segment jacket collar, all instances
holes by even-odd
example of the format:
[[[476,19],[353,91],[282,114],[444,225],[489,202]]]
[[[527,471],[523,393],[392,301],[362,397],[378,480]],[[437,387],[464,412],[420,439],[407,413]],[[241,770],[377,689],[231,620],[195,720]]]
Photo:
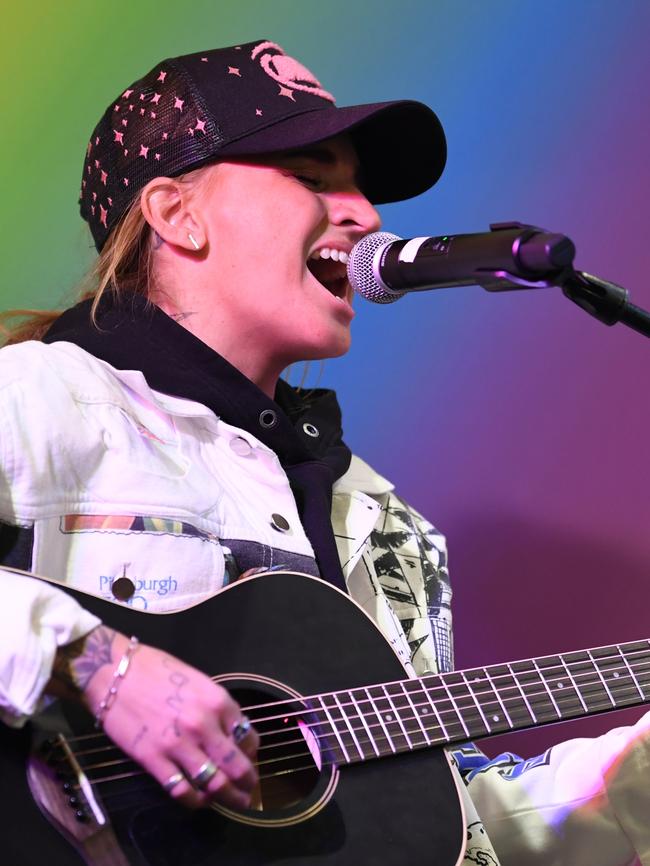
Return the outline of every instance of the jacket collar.
[[[325,463],[330,469],[333,481],[345,474],[350,464],[350,452],[342,440],[341,414],[335,394],[332,390],[318,389],[301,392],[279,379],[274,401],[270,399],[251,381],[221,356],[155,306],[136,295],[131,295],[119,305],[107,299],[100,305],[96,327],[90,320],[91,300],[83,301],[62,314],[44,338],[44,342],[69,341],[121,371],[141,371],[150,387],[162,393],[191,400],[206,406],[227,423],[250,432],[276,453],[284,468],[315,460]],[[260,417],[276,419],[272,427],[261,424]],[[318,437],[310,436],[304,428],[318,430]]]

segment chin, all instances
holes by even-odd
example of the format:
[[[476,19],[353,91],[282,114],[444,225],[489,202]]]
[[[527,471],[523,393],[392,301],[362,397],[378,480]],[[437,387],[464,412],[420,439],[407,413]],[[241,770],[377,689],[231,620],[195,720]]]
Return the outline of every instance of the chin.
[[[349,350],[351,346],[351,339],[349,333],[345,337],[334,339],[319,347],[313,347],[312,352],[309,358],[305,357],[305,360],[326,360],[330,358],[337,358],[346,354]]]
[[[294,345],[293,350],[289,352],[293,359],[290,363],[308,361],[319,361],[343,356],[348,352],[351,346],[351,334],[349,328],[312,334],[313,339],[305,339],[300,343]],[[303,337],[309,337],[309,334],[304,334]]]

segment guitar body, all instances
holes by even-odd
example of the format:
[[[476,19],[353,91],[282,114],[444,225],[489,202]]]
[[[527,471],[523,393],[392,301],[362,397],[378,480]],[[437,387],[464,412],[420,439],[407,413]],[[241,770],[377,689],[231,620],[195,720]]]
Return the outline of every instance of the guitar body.
[[[287,866],[355,866],[359,864],[455,866],[462,858],[465,839],[464,817],[445,753],[437,748],[314,771],[315,781],[296,800],[231,817],[210,809],[193,814],[176,805],[147,777],[139,776],[97,787],[99,803],[107,816],[122,854],[111,855],[111,844],[73,847],[64,828],[55,829],[43,816],[30,793],[24,766],[27,746],[25,732],[0,731],[0,777],[3,791],[2,844],[3,862],[26,866],[42,866],[44,859],[59,866],[80,866],[84,861],[99,866],[261,866],[268,863]],[[339,591],[314,578],[288,573],[271,573],[237,582],[200,605],[174,614],[146,614],[73,592],[85,607],[101,616],[105,623],[171,653],[218,679],[229,674],[224,682],[244,705],[253,694],[255,703],[360,687],[404,678],[404,670],[386,640],[361,609]],[[32,759],[31,786],[38,779],[40,759]],[[86,720],[73,718],[75,733],[84,728]]]

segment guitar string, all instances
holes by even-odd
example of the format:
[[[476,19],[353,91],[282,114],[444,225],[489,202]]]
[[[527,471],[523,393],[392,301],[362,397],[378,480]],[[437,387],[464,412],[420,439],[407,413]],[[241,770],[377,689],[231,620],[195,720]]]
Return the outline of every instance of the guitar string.
[[[590,659],[580,659],[559,664],[519,671],[514,670],[492,676],[474,677],[474,680],[464,679],[457,682],[433,686],[428,686],[426,682],[438,679],[447,680],[454,676],[459,677],[488,671],[489,667],[503,667],[507,664],[427,675],[423,677],[369,685],[365,688],[400,687],[404,684],[421,684],[421,690],[426,692],[436,701],[435,691],[439,692],[444,700],[449,701],[449,689],[459,686],[479,697],[487,695],[501,695],[503,690],[513,690],[521,696],[520,686],[525,687],[533,683],[517,682],[522,676],[531,675],[543,684],[568,680],[573,687],[577,678],[589,678],[599,688],[600,677],[595,662]],[[355,687],[298,698],[290,698],[246,706],[243,710],[249,714],[257,710],[310,701],[345,693],[357,692],[365,687]],[[615,659],[624,662],[617,666],[611,666],[605,670],[604,674],[624,672],[623,676],[634,680],[643,673],[650,673],[650,669],[646,671],[632,671],[632,677],[622,654],[618,652],[595,659],[601,663]],[[642,656],[641,660],[632,660],[630,667],[641,664],[650,664],[650,650],[636,650],[629,653]],[[471,688],[471,682],[478,680],[483,684],[488,684],[489,688],[483,691]],[[102,735],[93,733],[70,738],[69,743]],[[492,686],[500,679],[508,679],[513,681],[513,685],[509,684],[496,689]],[[532,699],[549,693],[545,688],[538,692],[526,693],[526,697]],[[305,712],[305,707],[293,712],[276,714],[275,718],[300,714]],[[569,668],[573,665],[585,665],[590,669],[572,673]],[[558,677],[541,676],[556,670],[560,672]],[[541,661],[546,658],[560,658],[560,656],[547,656],[537,658],[533,661]],[[343,703],[342,706],[352,706],[354,701]],[[512,667],[521,662],[511,662],[508,667]],[[369,699],[361,697],[361,702]],[[574,688],[578,695],[581,691]]]
[[[283,705],[302,702],[307,704],[313,700],[314,706],[304,706],[294,711],[265,716],[256,717],[253,712],[256,707],[246,707],[243,711],[251,717],[251,721],[258,723],[299,716],[309,713],[330,711],[336,713],[338,709],[356,708],[360,704],[384,703],[390,705],[392,700],[409,703],[405,692],[411,698],[417,697],[423,694],[431,696],[431,692],[438,690],[441,695],[432,697],[437,709],[441,712],[459,716],[455,709],[470,710],[477,716],[481,716],[475,699],[489,698],[489,702],[500,709],[503,703],[506,714],[510,715],[507,702],[515,700],[518,707],[526,705],[526,699],[533,704],[540,696],[548,704],[560,701],[565,704],[570,701],[576,706],[582,706],[578,695],[588,698],[596,694],[607,693],[607,687],[621,699],[626,692],[639,696],[638,704],[649,700],[638,685],[622,687],[626,680],[621,677],[613,678],[606,687],[600,679],[590,674],[573,674],[573,681],[567,675],[554,677],[541,676],[534,671],[528,671],[537,676],[537,682],[521,683],[500,687],[498,691],[492,688],[481,690],[472,688],[471,681],[450,683],[445,687],[428,688],[422,686],[392,693],[384,686],[405,685],[419,683],[418,680],[399,681],[394,683],[342,690],[335,693],[330,693],[281,702]],[[381,693],[346,701],[339,701],[335,704],[326,704],[322,698],[355,693],[366,690],[381,689]],[[578,684],[579,688],[574,687],[575,680],[579,677],[591,677],[587,683]],[[536,687],[540,685],[545,686],[537,691],[527,691],[527,687],[532,686]],[[616,709],[616,704],[610,700],[606,706]],[[514,693],[509,698],[503,694],[506,690]],[[453,688],[463,688],[462,693],[454,693]],[[431,708],[431,704],[426,700],[422,705]],[[391,707],[387,706],[382,712],[391,712]],[[564,690],[564,684],[568,682],[572,683]],[[441,705],[451,705],[441,711]],[[317,701],[321,702],[321,708],[315,705]],[[371,712],[378,713],[373,705]],[[486,709],[478,700],[482,710]],[[590,714],[582,710],[580,714]],[[650,675],[650,667],[646,673]],[[270,704],[264,708],[275,706]],[[482,682],[488,684],[488,679]],[[528,710],[529,715],[535,715]]]
[[[441,704],[445,703],[451,705],[447,710],[437,706],[440,714],[450,714],[459,720],[460,716],[453,704],[462,711],[470,710],[477,720],[481,715],[471,694],[478,698],[491,695],[491,702],[495,707],[500,705],[497,697],[497,693],[502,699],[506,713],[508,709],[507,702],[513,700],[502,693],[506,689],[514,693],[517,704],[520,708],[525,702],[519,687],[511,674],[505,674],[500,677],[513,679],[513,685],[503,686],[500,693],[492,688],[482,691],[471,688],[471,681],[452,683],[446,688],[442,686],[427,688],[425,684],[427,679],[435,679],[441,675],[434,675],[420,679],[397,681],[367,688],[381,688],[391,686],[406,686],[410,684],[417,684],[419,688],[404,689],[412,699],[424,694],[430,694],[436,690],[443,693]],[[592,692],[601,693],[605,688],[600,681],[600,678],[595,679],[592,670],[574,674],[572,679],[560,664],[553,667],[563,673],[557,678],[547,677],[542,678],[541,674],[534,670],[514,672],[518,674],[534,674],[537,678],[538,682],[550,686],[560,682],[572,681],[572,687],[576,678],[590,677],[590,681],[587,685],[592,686]],[[299,699],[292,699],[251,706],[243,709],[248,715],[257,709],[276,708],[280,706],[307,702],[314,699],[318,700],[336,694],[332,692]],[[280,713],[270,716],[251,719],[257,724],[278,719],[285,719],[304,716],[306,712],[312,714],[319,709],[301,706],[298,710]],[[582,684],[582,689],[570,688],[562,695],[558,689],[553,693],[556,699],[556,704],[558,699],[564,704],[571,700],[577,708],[580,702],[576,695],[582,694],[588,698],[589,694]],[[339,706],[343,709],[350,707],[358,708],[362,704],[372,705],[373,702],[369,696],[355,701],[339,702]],[[528,700],[532,701],[541,696],[547,701],[552,702],[546,687],[536,692],[523,692]],[[99,734],[88,734],[70,738],[67,742],[72,743],[103,736]],[[451,697],[447,689],[459,686],[465,690],[462,695],[456,694]],[[388,693],[380,695],[373,695],[374,700],[390,703]],[[620,700],[622,683],[613,683],[610,679],[610,683]],[[402,720],[422,719],[422,715],[418,712],[417,716],[412,716],[399,714]],[[626,670],[628,669],[622,665],[617,668],[610,667],[604,674]],[[426,714],[435,717],[435,713],[426,700],[419,705],[432,711]],[[274,733],[283,733],[287,730],[286,723],[281,728],[267,733],[268,737]],[[404,691],[389,697],[397,698],[401,701],[407,700]],[[358,691],[359,689],[340,690],[337,694],[343,694]],[[626,686],[626,691],[633,693],[638,691],[636,687],[632,688]],[[554,668],[549,667],[542,670],[546,674]],[[589,664],[582,660],[571,664]],[[328,710],[336,712],[337,708],[329,706]],[[488,679],[483,679],[481,683],[489,683]],[[376,723],[373,727],[380,727],[382,723]],[[633,679],[627,671],[626,678]],[[576,698],[571,696],[571,691],[575,692]],[[372,712],[377,714],[377,710],[373,707]],[[471,669],[475,672],[482,669]],[[608,707],[607,702],[602,709]],[[523,683],[524,687],[533,683],[527,684]],[[458,676],[462,672],[455,672]],[[463,703],[463,699],[467,700],[467,703]],[[610,705],[611,710],[616,707]],[[342,722],[342,717],[337,721]],[[603,662],[603,658],[597,660]],[[492,676],[493,681],[497,678]],[[439,699],[433,697],[434,701]],[[513,710],[512,705],[509,710]]]
[[[404,710],[404,705],[387,711],[391,718],[387,718],[386,709],[378,711],[369,698],[357,702],[357,709],[361,703],[372,706],[371,713],[378,718],[381,713],[384,724],[391,726],[392,736],[404,737],[397,717],[408,726],[412,721],[417,724],[406,732],[411,736],[430,738],[429,734],[433,735],[435,742],[443,743],[455,738],[452,730],[452,737],[436,735],[435,730],[443,732],[446,727],[459,729],[462,725],[461,714],[471,727],[479,723],[486,730],[469,733],[474,736],[505,732],[527,726],[521,724],[532,720],[534,724],[540,721],[525,709],[520,697],[517,713],[511,705],[507,719],[503,714],[496,722],[491,718],[492,726],[484,718],[473,701],[467,703],[457,700],[456,705],[461,712],[457,712],[451,701],[447,699],[448,709],[440,707],[437,717],[427,700],[413,703],[415,714],[400,712]],[[374,732],[384,739],[382,721],[363,723],[357,711],[356,717],[345,720],[342,714],[333,720],[338,730],[342,731],[346,738],[356,736],[360,744],[376,743]],[[262,732],[264,738],[282,735],[282,739],[275,743],[262,743],[259,752],[283,748],[296,743],[304,745],[305,739],[298,726],[285,724],[280,728]],[[305,715],[323,714],[325,710],[303,709],[298,716],[318,741],[324,738],[335,736],[335,733],[319,733],[312,729],[324,726],[334,728],[327,719],[305,721]],[[76,758],[85,758],[119,749],[102,735],[102,742],[108,743],[99,747],[75,751]],[[595,695],[601,704],[592,704],[590,711],[595,712],[613,708],[609,699],[604,699],[601,686],[591,690],[592,699]],[[565,714],[573,707],[578,709],[578,702],[569,694],[562,696],[556,692],[558,708]],[[547,692],[539,692],[538,695],[544,695],[547,701],[546,710],[550,712],[550,704]],[[293,731],[299,735],[295,739],[286,739]],[[354,743],[348,742],[349,749],[354,750]],[[555,709],[552,718],[546,721],[555,721]],[[86,769],[94,769],[97,765],[91,765]],[[364,712],[367,718],[369,714],[367,707]],[[626,692],[635,691],[626,686]],[[370,735],[366,737],[366,726]],[[419,697],[414,692],[411,697]],[[389,703],[385,697],[381,701]],[[472,697],[467,693],[464,698]],[[442,724],[436,719],[441,718]],[[618,694],[619,700],[623,694]]]
[[[137,778],[141,778],[146,781],[151,781],[152,784],[159,785],[156,779],[143,770],[139,770],[117,774],[100,779],[91,780],[92,785],[100,785]],[[311,764],[307,764],[285,770],[260,775],[259,780],[264,781],[289,774],[308,771],[312,772],[317,769],[313,761]],[[323,769],[330,769],[335,765],[331,762],[323,762]],[[80,786],[77,784],[73,784],[70,790],[79,790]],[[301,757],[311,757],[309,753],[302,753]]]
[[[404,692],[392,696],[401,702],[401,706],[385,707],[379,711],[375,705],[380,702],[390,704],[389,698],[385,695],[372,699],[368,697],[360,699],[355,702],[340,703],[341,708],[354,706],[357,711],[354,717],[345,714],[355,734],[364,731],[365,727],[361,721],[361,713],[367,718],[371,715],[382,716],[384,723],[398,725],[397,717],[407,723],[412,721],[421,722],[427,731],[433,733],[433,728],[426,728],[428,722],[434,721],[434,728],[443,728],[436,720],[436,714],[428,700],[417,701],[427,690],[419,689],[418,691],[412,690],[408,693],[409,701]],[[439,702],[438,715],[448,722],[451,716],[451,724],[462,727],[461,716],[472,724],[483,717],[469,690],[465,693],[455,696],[455,702],[449,697]],[[503,705],[506,714],[500,713],[499,720],[490,719],[494,724],[505,723],[510,730],[522,728],[519,723],[531,719],[534,725],[537,721],[531,711],[526,705],[517,686],[511,686],[508,690],[516,692],[517,707],[506,704],[513,699],[502,695],[501,705],[495,698],[490,699],[494,709]],[[591,689],[582,688],[582,693],[590,702],[594,697],[604,702],[592,706],[588,712],[593,713],[609,708],[614,709],[609,698],[603,699],[604,687],[594,680]],[[303,707],[299,711],[254,719],[257,724],[274,720],[280,717],[284,721],[294,717],[302,721],[309,727],[310,723],[304,721],[304,717],[318,713],[324,714],[326,709],[317,707]],[[570,689],[565,692],[555,691],[556,704],[566,714],[572,707],[581,709],[580,715],[584,714],[581,703],[577,697],[572,696]],[[75,752],[78,758],[118,748],[110,743],[96,748],[84,749]],[[290,731],[300,731],[299,727],[286,724],[281,727],[263,732],[265,737],[284,735]],[[304,737],[301,733],[297,740],[285,740],[260,746],[260,750],[279,748],[294,742],[304,742]],[[622,689],[620,683],[615,689],[616,696],[619,700],[631,694],[638,694],[637,688],[627,685]],[[547,712],[551,711],[552,702],[547,689],[526,695],[532,701],[541,696],[545,698]],[[83,741],[100,737],[103,743],[107,741],[104,735],[91,734],[75,738],[70,738],[67,743]],[[343,713],[338,713],[334,721],[342,726],[346,723]],[[329,724],[328,719],[323,719],[310,724],[315,726]],[[381,721],[368,723],[368,728],[381,728]],[[410,705],[416,710],[415,714],[401,712]],[[495,693],[487,692],[473,692],[480,696]],[[490,713],[484,703],[480,709]],[[344,733],[349,734],[345,727],[341,727]],[[417,727],[410,733],[418,733]],[[334,706],[327,709],[337,711]],[[442,707],[443,702],[447,704],[447,708]],[[388,719],[387,714],[395,718]],[[554,718],[556,714],[553,708]]]
[[[502,689],[516,689],[521,695],[517,682],[523,687],[531,683],[521,682],[520,677],[531,675],[541,682],[566,681],[573,683],[577,677],[589,677],[595,685],[601,682],[599,674],[603,674],[597,667],[596,662],[601,663],[613,660],[621,661],[621,664],[607,668],[604,674],[623,671],[623,678],[628,677],[634,679],[642,673],[650,673],[650,670],[638,672],[632,668],[641,664],[650,665],[650,649],[631,651],[642,657],[631,662],[619,652],[606,656],[601,656],[593,660],[588,658],[550,665],[546,667],[533,667],[527,670],[514,671],[514,666],[523,662],[513,662],[446,672],[441,674],[430,674],[412,679],[394,680],[384,683],[372,683],[368,685],[294,698],[293,702],[318,700],[325,697],[360,691],[366,688],[380,688],[397,687],[411,683],[421,683],[426,691],[432,694],[433,700],[438,700],[433,693],[438,692],[442,695],[443,700],[448,699],[448,689],[456,686],[471,687],[471,681],[466,675],[484,672],[484,676],[474,677],[491,687],[482,692],[471,690],[478,696],[489,694],[500,694]],[[287,704],[292,702],[290,698],[284,701],[270,701],[266,703],[249,705],[245,709],[246,714],[256,710],[276,707],[283,703]],[[508,667],[513,669],[502,674],[486,675],[488,670],[497,667]],[[495,689],[493,685],[498,680],[512,680],[514,685],[505,685]],[[589,670],[572,672],[571,665],[586,665]],[[427,680],[442,680],[444,684],[427,687]],[[542,656],[529,661],[540,662],[550,658],[561,658],[556,656]],[[545,676],[554,671],[560,671],[559,676],[554,678]],[[548,694],[545,688],[531,696]],[[460,678],[458,682],[449,682],[453,676]],[[633,670],[631,675],[625,660]],[[350,701],[345,706],[351,706],[355,701]],[[280,718],[282,713],[275,717]]]
[[[314,771],[315,767],[311,753],[303,750],[303,751],[281,756],[279,758],[269,759],[257,763],[256,766],[260,768],[271,764],[289,760],[294,760],[304,758],[309,758],[311,762],[307,765],[297,766],[291,766],[286,769],[269,773],[260,772],[260,780],[262,781],[289,774],[307,771]],[[340,751],[342,760],[341,763],[345,763],[345,757],[341,746],[330,742],[335,739],[335,732],[321,735],[313,730],[313,726],[310,724],[308,725],[315,739],[321,744],[321,740],[325,738],[329,739],[330,743],[327,748],[328,751]],[[99,784],[104,782],[108,782],[113,780],[131,778],[137,776],[143,776],[148,775],[143,771],[138,770],[138,771],[123,774],[102,779],[93,780],[93,784]],[[601,695],[600,699],[602,702],[599,706],[597,705],[591,707],[589,712],[597,712],[601,710],[613,709],[610,699],[604,700]],[[447,742],[447,738],[440,738],[438,743],[429,741],[425,734],[427,741],[415,745],[416,748],[424,748],[428,745],[441,745],[445,742]],[[480,715],[477,706],[473,702],[468,704],[462,709],[471,709],[473,715],[476,720],[480,719]],[[286,746],[293,743],[300,742],[304,748],[305,742],[303,735],[297,740],[275,744],[271,747],[280,746]],[[376,745],[374,738],[370,739],[363,736],[359,742],[362,745],[366,746],[370,744]],[[419,717],[422,721],[420,714],[416,715],[410,716],[402,716],[403,721],[417,720]],[[393,734],[397,737],[403,738],[406,743],[408,743],[408,739],[401,730],[396,732],[394,729]],[[392,749],[386,749],[376,757],[388,756],[394,753]],[[593,679],[593,684],[597,686],[597,690],[599,694],[602,693],[605,688],[601,685],[599,686],[597,681]],[[279,732],[287,732],[287,727],[274,732],[265,733],[261,736],[269,736],[273,733],[276,734]],[[411,736],[417,735],[422,736],[422,732],[415,729],[408,732]],[[548,693],[545,689],[534,694],[539,695],[545,695],[548,700]],[[635,692],[638,694],[638,690],[635,688],[631,688],[626,686],[625,690]],[[370,729],[371,727],[380,728],[382,724],[378,723],[369,725]],[[458,719],[458,713],[453,709],[446,711],[454,714]],[[326,760],[323,764],[327,767],[331,766],[331,762]],[[371,758],[376,756],[373,749],[373,752],[369,755],[367,757]],[[410,680],[408,681],[402,681],[406,683],[410,682],[414,683],[419,681],[417,680]],[[348,742],[348,746],[351,752],[352,750],[352,742]],[[366,699],[361,702],[372,703],[370,699]],[[355,731],[358,734],[362,733],[362,729],[360,728]],[[323,726],[323,721],[315,724],[321,727]],[[295,714],[303,716],[305,712],[304,708],[301,713]],[[428,703],[424,703],[420,706],[427,707]],[[447,703],[451,703],[450,698],[446,698]],[[382,700],[388,700],[385,696],[379,699]],[[463,695],[463,697],[472,697],[468,693],[467,695]],[[364,757],[360,749],[359,751],[362,759]],[[557,697],[561,700],[561,696],[556,692]],[[394,726],[398,723],[395,722],[389,722]],[[342,719],[337,719],[336,722],[342,722]],[[515,686],[509,686],[510,689],[518,687]],[[262,705],[265,706],[273,706],[273,704]],[[267,717],[271,720],[277,717]],[[532,698],[533,694],[529,694],[528,697]],[[415,747],[410,746],[411,752],[414,748]],[[440,729],[441,729],[439,724],[435,726]],[[291,730],[300,730],[295,727]],[[392,739],[389,735],[387,741]],[[247,713],[251,708],[246,708]],[[330,745],[335,745],[333,750]],[[346,734],[345,729],[342,733]],[[456,685],[465,685],[460,683]],[[348,706],[352,705],[351,701]],[[489,693],[493,693],[492,689]],[[411,693],[411,697],[413,697],[413,693]],[[566,698],[570,698],[569,694]],[[325,724],[329,724],[329,722],[325,722]],[[462,743],[462,739],[458,741]],[[120,763],[128,763],[124,761]],[[603,660],[601,657],[599,661]],[[619,687],[618,692],[621,691]],[[618,694],[617,697],[621,697]],[[261,747],[260,750],[265,747]]]
[[[255,766],[259,768],[280,762],[288,762],[300,757],[307,757],[311,754],[308,750],[305,739],[302,735],[299,739],[294,739],[260,748],[260,752],[278,748],[286,748],[290,745],[300,744],[302,750],[283,753],[278,757],[267,758],[256,762]],[[448,738],[425,727],[426,734],[419,727],[408,730],[409,737],[417,742],[408,745],[408,749],[421,748],[430,745],[443,745]],[[313,738],[317,741],[321,751],[338,752],[346,764],[342,748],[337,742],[334,732],[315,732],[314,727],[323,727],[323,722],[309,725]],[[358,744],[369,752],[368,757],[377,756],[374,748],[386,755],[393,753],[393,749],[377,740],[374,736],[366,737],[361,727],[356,729]],[[409,739],[402,731],[394,728],[390,735],[381,737],[387,742],[400,741],[409,744]],[[85,766],[83,770],[90,771],[107,766],[117,766],[129,762],[129,759],[117,759],[110,762]],[[347,746],[350,753],[359,752],[360,757],[366,757],[362,749],[356,747],[350,739]],[[377,729],[377,733],[381,733],[379,723],[368,727]],[[288,734],[300,730],[293,727],[287,730]],[[609,705],[603,702],[599,709],[607,709]],[[268,735],[262,733],[262,740]]]
[[[311,752],[303,751],[256,763],[255,766],[259,768],[282,761],[309,758],[311,762],[307,765],[290,766],[285,769],[269,773],[259,773],[261,781],[292,773],[303,772],[308,770],[314,772],[315,766]],[[106,777],[91,779],[93,785],[103,784],[136,777],[146,777],[151,778],[144,770],[138,769],[132,771]],[[134,762],[127,759],[110,763],[111,766],[125,765]],[[392,749],[387,749],[377,757],[393,755]],[[102,764],[94,767],[84,767],[85,772],[101,768]],[[325,760],[322,765],[329,768],[334,762]],[[429,743],[419,743],[416,748],[425,748]],[[321,735],[313,734],[318,740],[323,739]],[[372,741],[367,739],[363,741],[364,746]],[[604,710],[607,706],[604,702],[602,707]],[[333,735],[329,734],[329,739],[333,740]],[[304,745],[305,741],[301,738],[300,742]],[[376,756],[371,753],[370,758]],[[446,741],[442,740],[440,744]]]
[[[313,771],[317,768],[313,761],[313,757],[309,751],[302,751],[255,763],[255,766],[259,768],[282,761],[309,758],[311,762],[307,765],[291,766],[283,770],[267,773],[262,772],[259,777],[261,782],[280,776],[298,772]],[[116,781],[139,777],[153,778],[146,771],[138,769],[132,771],[106,777],[91,779],[92,785],[106,784]],[[367,757],[384,757],[393,754],[392,749],[388,749],[378,756],[373,753]],[[415,747],[411,747],[410,751],[426,748],[430,743],[422,742]],[[134,762],[128,759],[109,763],[112,765],[123,765]],[[85,773],[102,767],[104,765],[83,767]],[[323,767],[328,768],[337,763],[336,761],[324,760]],[[371,740],[367,739],[360,741],[365,745],[371,744]],[[319,740],[327,735],[313,734]],[[441,745],[447,740],[441,740],[440,743],[431,743],[431,745]],[[602,709],[607,709],[607,704],[603,703]],[[302,737],[300,741],[304,746],[305,741]],[[333,734],[329,734],[329,739],[333,739]],[[338,763],[348,763],[343,760]],[[78,788],[77,784],[72,786]]]
[[[355,761],[345,761],[345,756],[341,746],[333,742],[335,738],[335,732],[321,734],[313,730],[314,725],[306,723],[310,730],[314,738],[322,748],[322,740],[328,740],[325,747],[326,751],[340,751],[343,762],[350,763]],[[415,746],[409,746],[410,749],[417,748],[423,748],[429,745],[441,745],[449,740],[445,737],[437,737],[433,741],[425,734],[420,730],[414,728],[408,732],[411,737],[425,737],[425,741],[415,744]],[[284,761],[289,761],[304,757],[310,757],[311,753],[303,750],[303,751],[284,754],[277,758],[267,759],[256,763],[256,767],[262,767],[267,765]],[[115,766],[124,765],[130,763],[134,763],[131,759],[125,758],[121,758],[113,761],[92,765],[84,766],[84,771],[89,772],[109,766]],[[301,735],[299,739],[287,741],[267,747],[266,748],[284,747],[299,742],[304,750],[305,742],[305,738]],[[373,753],[374,748],[377,744],[374,737],[369,738],[361,735],[361,738],[357,737],[359,745],[368,746],[373,745]],[[408,739],[401,730],[393,730],[392,734],[396,739],[399,737],[408,743]],[[594,712],[612,707],[604,700],[601,705],[593,708]],[[384,747],[383,755],[388,755],[393,753],[393,749]],[[282,733],[300,729],[295,727],[290,729],[286,728],[280,729]],[[409,721],[415,720],[419,716],[408,716],[403,719]],[[93,783],[108,781],[108,779],[92,779]],[[380,723],[369,725],[369,728],[381,728]],[[478,710],[475,710],[474,716],[477,721],[480,718]],[[383,735],[385,740],[392,742],[392,736]],[[348,746],[351,752],[354,748],[352,742],[348,742]],[[362,728],[355,729],[357,734],[363,734]],[[323,722],[316,722],[316,727],[323,727]],[[273,735],[270,733],[263,732],[262,737]],[[364,756],[360,749],[356,749],[363,759]],[[289,767],[286,772],[294,771],[295,768]],[[388,723],[394,726],[398,723],[393,721]],[[440,725],[435,726],[441,730]],[[433,733],[430,729],[427,733]],[[367,757],[373,757],[372,753]],[[131,774],[126,774],[126,778]]]

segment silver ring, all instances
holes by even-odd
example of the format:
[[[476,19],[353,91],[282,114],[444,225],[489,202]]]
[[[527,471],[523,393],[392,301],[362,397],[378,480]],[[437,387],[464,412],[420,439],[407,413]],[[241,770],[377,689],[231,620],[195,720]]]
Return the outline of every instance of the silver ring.
[[[178,772],[173,774],[165,781],[162,784],[163,789],[168,793],[169,793],[181,782],[186,778],[182,773]]]
[[[237,745],[243,741],[251,729],[251,723],[249,718],[242,715],[241,719],[232,726],[231,730],[234,741]]]
[[[199,769],[195,775],[190,778],[191,783],[197,788],[201,789],[205,788],[210,781],[217,773],[219,769],[209,758]]]

